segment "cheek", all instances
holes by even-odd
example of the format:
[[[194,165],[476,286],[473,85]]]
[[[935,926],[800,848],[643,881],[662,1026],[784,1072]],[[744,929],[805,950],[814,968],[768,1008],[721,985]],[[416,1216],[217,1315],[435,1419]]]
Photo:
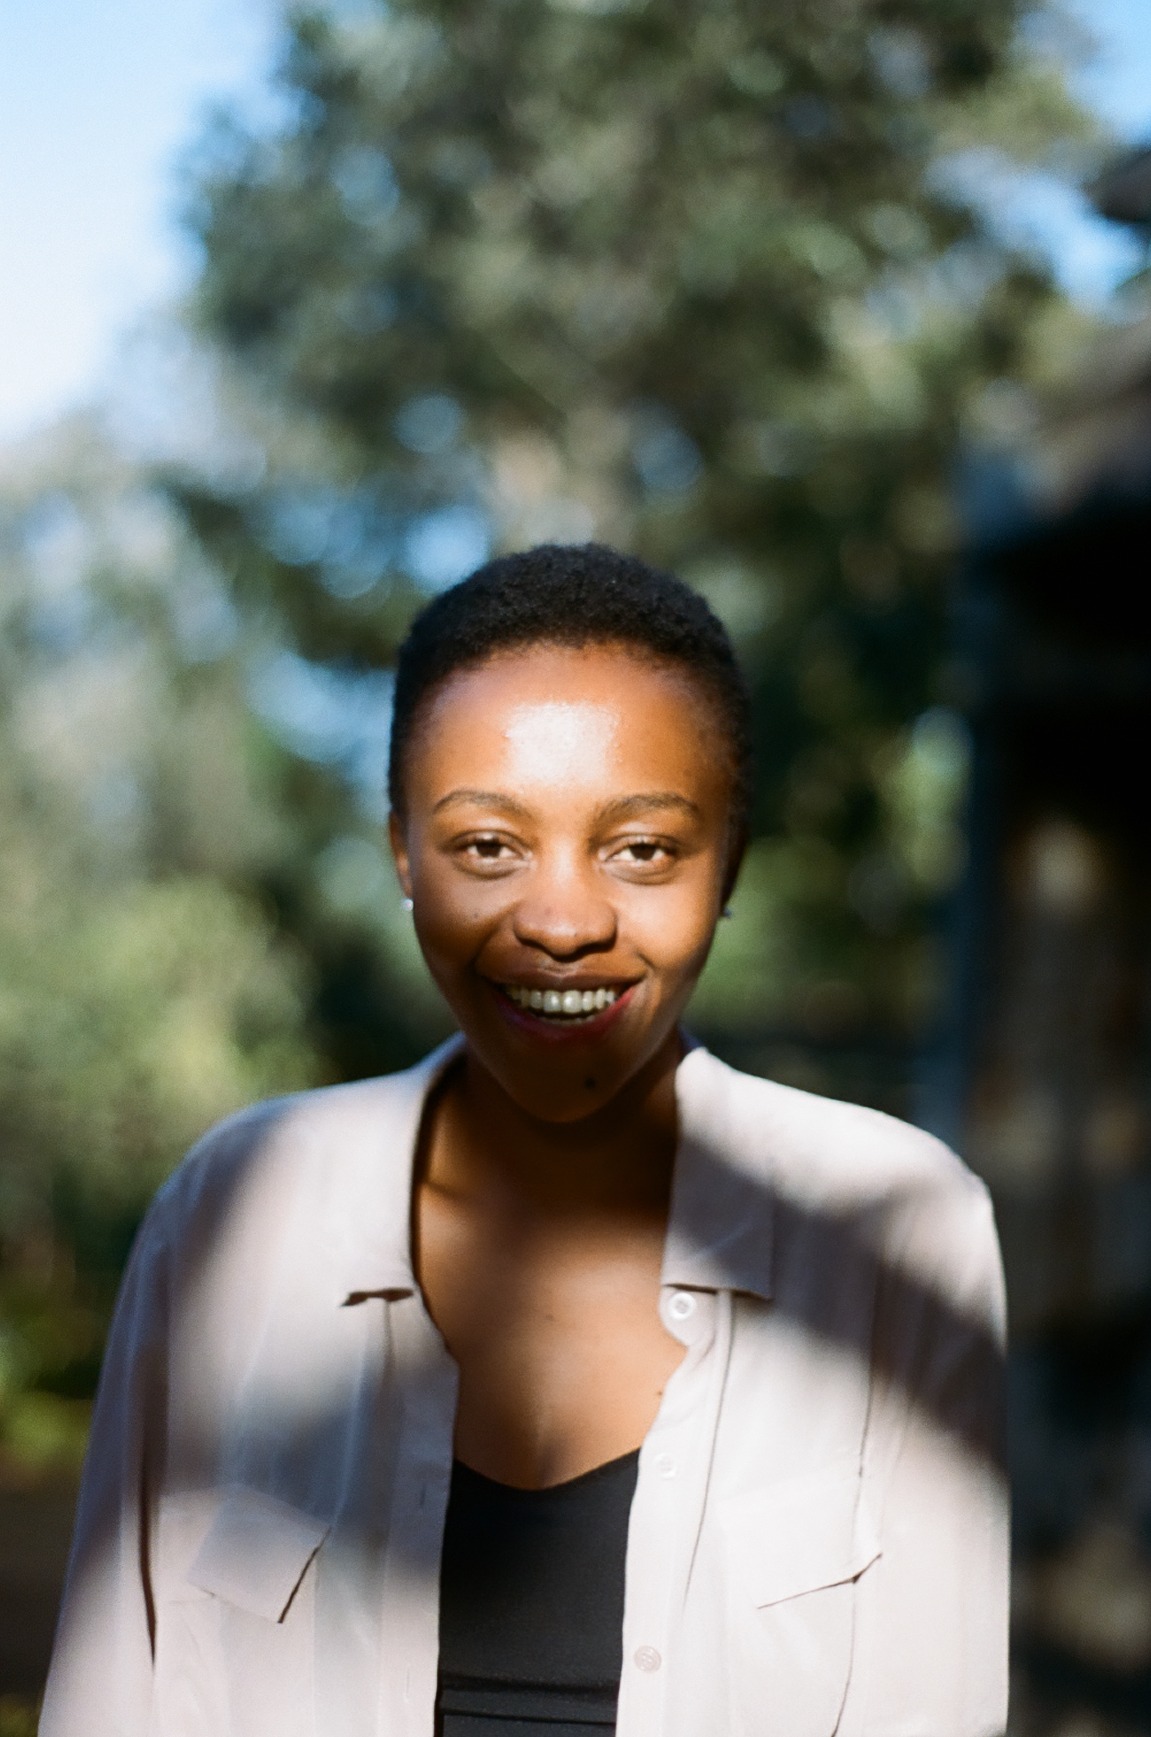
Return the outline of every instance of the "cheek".
[[[416,905],[416,934],[427,961],[437,978],[454,965],[462,965],[473,959],[501,918],[506,901],[506,894],[498,883],[484,883],[466,879],[433,862],[419,878]]]
[[[627,925],[635,945],[655,968],[677,976],[697,974],[705,961],[711,942],[715,922],[716,878],[710,870],[701,867],[700,875],[689,881],[659,889],[644,889],[642,895],[629,902]]]
[[[417,935],[426,952],[432,951],[446,958],[467,956],[483,926],[482,912],[474,908],[474,901],[457,893],[453,899],[425,900],[419,908]]]

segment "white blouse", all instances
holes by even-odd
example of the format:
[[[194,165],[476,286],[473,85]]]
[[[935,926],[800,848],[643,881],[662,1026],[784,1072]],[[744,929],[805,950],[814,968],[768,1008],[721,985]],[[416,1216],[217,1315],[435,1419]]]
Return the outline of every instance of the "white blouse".
[[[629,1529],[618,1737],[997,1737],[1006,1722],[1007,1504],[999,1437],[1003,1286],[985,1188],[934,1138],[882,1115],[740,1074],[696,1048],[676,1076],[681,1129],[662,1279],[662,1320],[687,1349],[643,1446]],[[73,1552],[40,1737],[432,1737],[437,1673],[439,1557],[452,1458],[457,1371],[425,1309],[410,1257],[411,1170],[423,1103],[458,1039],[406,1073],[264,1103],[220,1125],[195,1148],[155,1200],[134,1250],[111,1334],[83,1484]]]

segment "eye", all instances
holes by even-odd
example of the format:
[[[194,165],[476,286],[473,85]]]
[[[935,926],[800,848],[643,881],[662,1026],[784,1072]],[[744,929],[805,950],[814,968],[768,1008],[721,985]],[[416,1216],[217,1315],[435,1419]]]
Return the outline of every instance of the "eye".
[[[646,865],[664,866],[673,860],[675,854],[664,841],[650,838],[637,838],[627,840],[612,852],[612,860],[627,865]]]
[[[457,848],[464,858],[474,864],[491,865],[503,865],[515,861],[517,853],[509,842],[498,834],[485,833],[471,835],[459,841]]]

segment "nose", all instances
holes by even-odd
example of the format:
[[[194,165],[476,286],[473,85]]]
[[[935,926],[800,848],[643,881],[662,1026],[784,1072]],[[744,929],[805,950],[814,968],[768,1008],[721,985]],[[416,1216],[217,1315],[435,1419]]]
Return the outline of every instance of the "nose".
[[[537,864],[513,913],[513,927],[518,942],[568,962],[591,952],[607,951],[616,943],[617,916],[592,866],[558,858]]]

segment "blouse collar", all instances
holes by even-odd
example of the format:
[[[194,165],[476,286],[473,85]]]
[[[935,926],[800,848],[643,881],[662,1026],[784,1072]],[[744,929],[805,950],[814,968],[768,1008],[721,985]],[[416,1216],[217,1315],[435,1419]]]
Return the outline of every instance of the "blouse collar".
[[[772,1296],[773,1196],[762,1162],[749,1153],[739,1125],[737,1075],[701,1046],[692,1047],[677,1068],[676,1089],[680,1128],[661,1283],[674,1288],[746,1292],[766,1300]],[[403,1296],[417,1289],[411,1257],[411,1206],[412,1176],[421,1121],[428,1097],[464,1044],[458,1033],[405,1073],[335,1089],[331,1095],[344,1098],[339,1160],[331,1162],[333,1179],[339,1177],[339,1220],[344,1234],[337,1237],[335,1279],[340,1302],[350,1304],[375,1296]],[[398,1161],[384,1162],[383,1145]]]

